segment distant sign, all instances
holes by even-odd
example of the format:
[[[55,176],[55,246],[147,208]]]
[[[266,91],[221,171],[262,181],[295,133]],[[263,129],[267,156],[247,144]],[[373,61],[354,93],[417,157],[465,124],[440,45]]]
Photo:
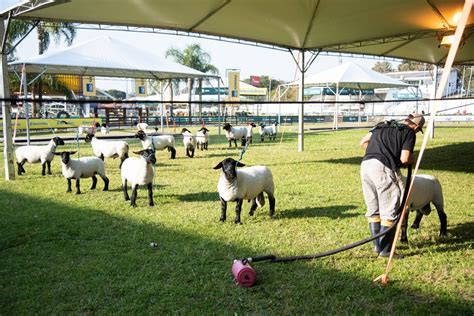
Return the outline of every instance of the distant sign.
[[[83,79],[83,95],[86,96],[96,96],[96,90],[95,81],[95,77],[91,76],[84,76]]]
[[[75,128],[79,126],[91,126],[97,123],[102,124],[102,118],[59,118],[55,119],[29,119],[29,129],[39,129],[62,128]],[[17,129],[26,129],[26,119],[19,119],[17,123]],[[15,121],[12,121],[12,130],[15,126]],[[3,130],[3,125],[4,124],[0,125],[0,130]]]
[[[147,96],[147,80],[145,79],[136,79],[135,82],[136,96]]]
[[[261,77],[259,76],[250,76],[250,83],[252,86],[259,87],[261,86]]]
[[[228,100],[231,101],[240,101],[240,72],[238,71],[228,71],[228,85],[229,89]]]

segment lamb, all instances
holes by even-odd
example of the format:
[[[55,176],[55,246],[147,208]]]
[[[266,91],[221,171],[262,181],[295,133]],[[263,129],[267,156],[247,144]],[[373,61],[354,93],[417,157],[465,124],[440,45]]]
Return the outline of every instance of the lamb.
[[[263,192],[266,192],[269,200],[270,208],[269,216],[273,216],[275,211],[275,202],[273,177],[269,168],[265,166],[255,166],[238,169],[235,167],[242,167],[246,165],[231,158],[226,158],[214,167],[215,170],[222,169],[217,186],[221,202],[221,212],[220,221],[224,222],[226,219],[227,202],[234,201],[237,203],[235,208],[236,216],[234,221],[236,224],[241,222],[240,216],[243,200],[252,200],[252,204],[248,215],[253,216],[255,209],[259,206],[263,206],[265,202]]]
[[[88,143],[90,142],[95,156],[99,157],[103,161],[105,157],[108,158],[115,158],[119,157],[121,161],[119,168],[120,168],[124,160],[128,158],[129,146],[125,141],[121,141],[101,140],[97,138],[94,134],[88,133],[85,138],[85,142]]]
[[[418,229],[423,215],[427,215],[431,212],[430,203],[434,204],[437,210],[440,221],[440,236],[446,236],[447,232],[447,216],[444,211],[444,201],[441,184],[434,176],[428,175],[416,175],[413,186],[409,208],[411,210],[416,210],[416,217],[411,227],[412,228]],[[403,242],[408,242],[407,235],[408,211],[402,225],[401,240]],[[406,178],[404,178],[404,182],[406,182]]]
[[[100,131],[102,135],[108,135],[110,132],[110,127],[105,123],[103,123],[100,128]]]
[[[147,129],[149,125],[146,123],[138,123],[137,126],[137,130],[140,131],[145,131],[143,132],[147,133]]]
[[[208,145],[209,133],[208,135],[209,130],[205,127],[202,127],[202,128],[198,130],[196,135],[197,147],[201,149],[202,150],[208,150]]]
[[[189,158],[193,158],[196,146],[197,141],[196,140],[196,136],[193,135],[188,129],[184,128],[181,130],[183,137],[183,143],[186,150],[186,154]]]
[[[276,139],[277,129],[278,122],[274,122],[272,125],[268,126],[262,123],[260,123],[260,132],[261,142],[263,142],[266,135],[268,135],[270,141]]]
[[[256,127],[255,123],[252,122],[247,125],[247,130],[246,141],[250,142],[250,144],[252,143],[253,133],[253,128]]]
[[[53,137],[47,145],[41,146],[22,146],[17,148],[15,152],[17,162],[18,170],[18,176],[26,172],[23,166],[25,162],[32,163],[37,163],[41,162],[42,166],[42,175],[45,176],[45,169],[47,164],[48,170],[48,174],[51,175],[51,163],[54,158],[54,154],[58,145],[65,145],[64,141],[59,137]]]
[[[175,159],[176,155],[175,143],[175,139],[173,135],[164,135],[152,136],[148,135],[143,131],[138,131],[135,135],[135,137],[139,138],[141,141],[144,149],[163,150],[167,148],[170,153],[171,151],[171,159]]]
[[[241,139],[241,146],[245,146],[246,142],[246,138],[248,134],[248,130],[246,126],[244,127],[235,127],[233,126],[229,123],[225,123],[223,127],[223,128],[226,132],[225,131],[227,140],[228,139],[229,143],[229,147],[232,147],[232,139],[234,142],[236,148],[237,146],[237,140]]]
[[[151,149],[145,149],[138,152],[133,152],[141,156],[139,158],[135,157],[128,158],[122,165],[121,169],[122,189],[126,201],[130,200],[132,207],[136,207],[137,190],[139,185],[146,185],[148,190],[148,194],[149,206],[154,206],[153,198],[152,185],[154,174],[152,166],[156,163],[155,151]],[[131,200],[128,193],[127,186],[127,182],[130,182],[132,189]]]
[[[77,152],[75,151],[64,151],[54,154],[61,156],[62,172],[63,176],[67,179],[67,192],[71,192],[71,179],[76,179],[76,194],[81,194],[80,187],[80,178],[92,178],[92,183],[91,190],[96,189],[97,180],[96,173],[100,176],[104,182],[104,191],[108,191],[109,180],[106,176],[104,162],[100,158],[94,157],[84,157],[73,159],[69,157]]]

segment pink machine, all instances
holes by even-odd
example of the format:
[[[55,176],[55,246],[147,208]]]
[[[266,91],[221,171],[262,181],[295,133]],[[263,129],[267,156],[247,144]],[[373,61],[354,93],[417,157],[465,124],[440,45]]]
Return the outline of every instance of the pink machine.
[[[275,255],[267,255],[269,256],[264,256],[253,258],[242,259],[238,260],[234,260],[232,267],[232,273],[237,284],[243,287],[250,287],[254,285],[256,280],[256,273],[254,269],[250,266],[249,262],[254,262],[267,260],[271,260],[275,259]]]

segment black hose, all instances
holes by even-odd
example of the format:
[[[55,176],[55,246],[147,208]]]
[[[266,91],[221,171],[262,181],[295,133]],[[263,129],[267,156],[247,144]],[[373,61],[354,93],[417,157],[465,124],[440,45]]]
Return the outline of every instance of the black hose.
[[[412,166],[408,164],[407,176],[405,188],[401,203],[397,211],[397,217],[392,226],[388,229],[375,235],[365,239],[344,246],[336,249],[320,253],[309,255],[304,255],[288,257],[278,258],[273,255],[268,255],[251,258],[243,259],[243,263],[250,262],[264,261],[268,260],[271,262],[289,262],[299,260],[306,260],[320,258],[328,256],[354,248],[360,246],[376,239],[390,232],[396,228],[397,224],[401,218],[401,214],[405,205],[411,182],[412,170]]]

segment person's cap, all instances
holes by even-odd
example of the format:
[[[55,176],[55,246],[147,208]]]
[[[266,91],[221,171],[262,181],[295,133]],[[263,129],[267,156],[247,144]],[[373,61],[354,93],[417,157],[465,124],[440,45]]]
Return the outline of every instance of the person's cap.
[[[423,133],[423,131],[422,129],[424,125],[425,121],[423,114],[419,113],[408,114],[408,119],[415,124],[418,125],[419,130]]]

